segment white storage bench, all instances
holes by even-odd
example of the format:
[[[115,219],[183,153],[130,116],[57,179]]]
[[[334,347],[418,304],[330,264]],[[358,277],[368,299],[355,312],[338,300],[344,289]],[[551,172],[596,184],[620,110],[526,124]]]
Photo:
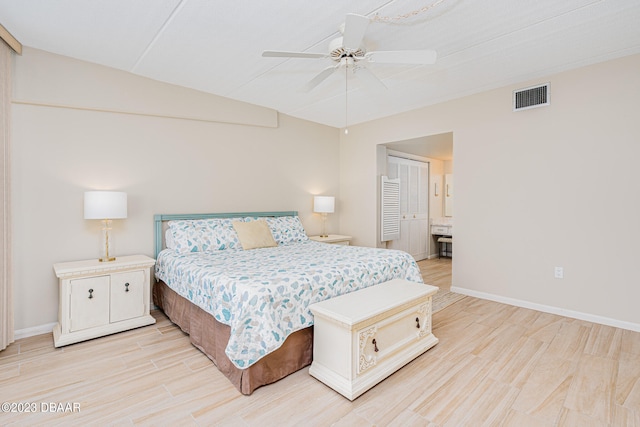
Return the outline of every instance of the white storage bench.
[[[313,359],[309,372],[313,376],[349,399],[354,399],[436,344],[438,340],[432,333],[431,314],[431,298],[438,291],[438,287],[397,279],[369,287],[311,305],[310,309],[314,316],[314,336]]]

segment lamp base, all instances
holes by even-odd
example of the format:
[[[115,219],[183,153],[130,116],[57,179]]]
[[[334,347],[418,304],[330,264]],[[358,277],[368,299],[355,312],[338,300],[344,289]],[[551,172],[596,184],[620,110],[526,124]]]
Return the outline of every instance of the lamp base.
[[[112,256],[110,252],[112,243],[111,232],[111,225],[112,221],[109,219],[102,220],[103,224],[102,231],[102,240],[103,246],[99,258],[99,262],[110,262],[115,261],[116,257]]]
[[[328,237],[328,233],[326,231],[326,227],[327,213],[323,213],[325,212],[321,213],[322,219],[322,226],[320,236],[321,238],[325,238]]]

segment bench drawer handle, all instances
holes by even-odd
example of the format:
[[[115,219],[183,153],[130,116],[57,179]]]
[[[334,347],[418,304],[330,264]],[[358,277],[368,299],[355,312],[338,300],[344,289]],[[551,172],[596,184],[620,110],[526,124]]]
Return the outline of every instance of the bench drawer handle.
[[[88,291],[89,293],[89,297],[87,298],[92,299],[93,297],[93,295],[92,294],[94,290],[93,289],[89,289]]]
[[[373,338],[372,343],[374,346],[374,351],[377,352],[380,350],[378,349],[376,339],[374,339]]]
[[[415,320],[416,322],[416,328],[420,329],[420,326],[419,319],[417,316]]]

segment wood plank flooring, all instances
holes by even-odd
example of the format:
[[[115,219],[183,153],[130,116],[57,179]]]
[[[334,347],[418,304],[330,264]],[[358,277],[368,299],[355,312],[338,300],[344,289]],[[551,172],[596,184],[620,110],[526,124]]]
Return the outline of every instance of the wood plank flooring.
[[[19,340],[0,353],[0,402],[36,403],[36,413],[0,413],[0,425],[64,425],[325,426],[599,426],[640,426],[640,337],[638,333],[470,297],[466,297],[434,315],[434,333],[440,340],[439,344],[354,401],[349,401],[310,376],[305,368],[274,384],[260,388],[250,396],[242,396],[161,312],[152,312],[158,322],[154,325],[56,349],[50,334]],[[450,283],[450,260],[434,260],[420,263],[428,283]],[[53,404],[79,404],[77,412],[42,412]]]
[[[417,263],[420,268],[424,282],[431,285],[438,286],[441,291],[450,291],[452,282],[451,278],[452,260],[449,258],[436,258],[432,259],[427,259],[420,261]]]

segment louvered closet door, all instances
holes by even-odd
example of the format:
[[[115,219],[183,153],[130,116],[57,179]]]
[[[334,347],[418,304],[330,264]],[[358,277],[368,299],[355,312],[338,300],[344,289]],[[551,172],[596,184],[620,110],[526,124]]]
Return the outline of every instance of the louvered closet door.
[[[391,241],[388,247],[405,251],[409,253],[417,260],[425,259],[428,255],[427,235],[428,231],[428,182],[429,174],[428,163],[391,156],[388,156],[388,170],[389,178],[398,178],[400,182],[400,239]]]
[[[400,183],[398,179],[390,179],[386,176],[382,176],[381,185],[381,241],[386,241],[395,240],[400,238]]]

